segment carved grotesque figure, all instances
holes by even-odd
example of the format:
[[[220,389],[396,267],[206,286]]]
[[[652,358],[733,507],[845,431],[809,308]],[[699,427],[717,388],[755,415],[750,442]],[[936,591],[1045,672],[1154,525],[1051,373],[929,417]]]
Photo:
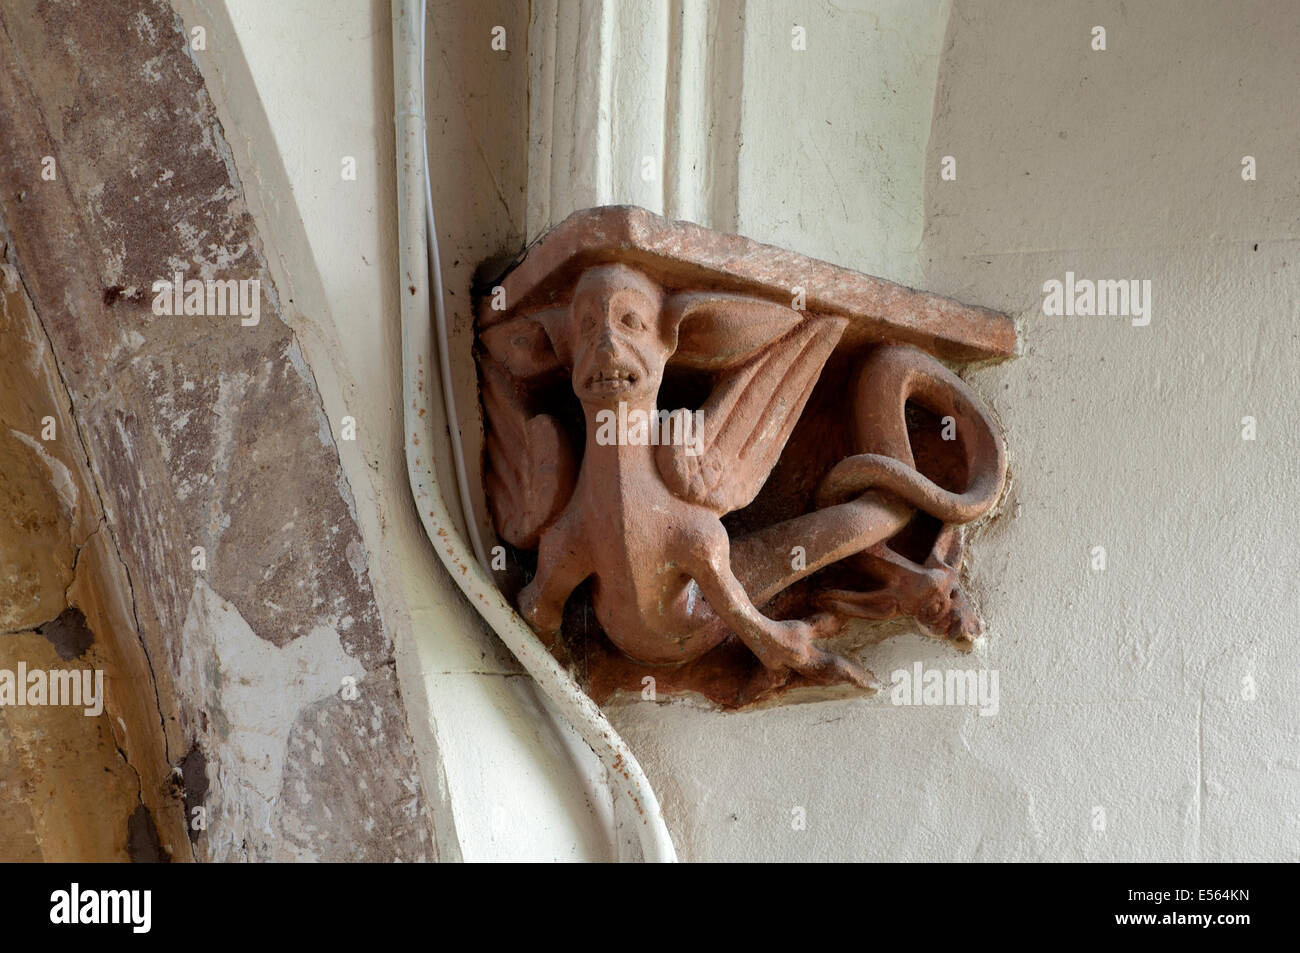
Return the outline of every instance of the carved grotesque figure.
[[[518,610],[538,632],[551,636],[561,628],[566,599],[588,580],[595,618],[612,643],[633,659],[654,665],[680,665],[699,658],[734,636],[760,660],[767,685],[798,675],[815,684],[844,682],[871,691],[878,683],[858,662],[822,644],[850,617],[914,616],[934,634],[965,649],[978,633],[978,622],[959,582],[960,527],[993,506],[1003,486],[1006,464],[997,430],[966,385],[938,361],[913,346],[883,342],[855,357],[838,404],[849,451],[816,477],[813,491],[790,516],[731,537],[721,517],[751,505],[777,465],[848,322],[844,317],[808,313],[753,295],[667,289],[643,270],[612,261],[581,269],[566,301],[483,327],[480,359],[487,431],[487,491],[501,538],[521,549],[537,549],[537,573],[518,594]],[[917,469],[909,427],[909,406],[921,407],[950,431],[945,449],[965,486],[947,489]],[[760,608],[795,583],[829,567],[798,618],[770,618]],[[672,368],[706,384],[698,407],[664,406],[665,372]],[[546,398],[566,379],[581,409],[581,429],[548,411]],[[918,514],[936,528],[920,560],[914,542],[900,552],[890,542],[914,531]]]

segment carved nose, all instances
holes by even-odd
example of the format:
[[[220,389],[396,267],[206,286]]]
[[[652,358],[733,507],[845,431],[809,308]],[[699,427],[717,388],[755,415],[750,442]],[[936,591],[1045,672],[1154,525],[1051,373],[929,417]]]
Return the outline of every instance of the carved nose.
[[[612,334],[610,330],[606,329],[601,335],[596,344],[596,351],[604,353],[612,353],[616,350]]]

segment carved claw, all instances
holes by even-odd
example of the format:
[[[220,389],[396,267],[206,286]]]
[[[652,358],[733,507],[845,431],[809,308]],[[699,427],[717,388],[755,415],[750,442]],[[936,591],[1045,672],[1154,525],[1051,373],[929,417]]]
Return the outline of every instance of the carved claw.
[[[879,689],[881,684],[874,674],[863,666],[837,653],[814,648],[808,665],[800,670],[800,674],[812,681],[819,684],[851,683],[869,694],[875,694]]]
[[[880,682],[868,669],[842,655],[816,646],[813,642],[833,635],[842,628],[843,619],[823,611],[806,619],[782,623],[789,628],[796,643],[796,649],[787,662],[789,667],[816,684],[851,683],[868,693],[875,693],[880,687]]]

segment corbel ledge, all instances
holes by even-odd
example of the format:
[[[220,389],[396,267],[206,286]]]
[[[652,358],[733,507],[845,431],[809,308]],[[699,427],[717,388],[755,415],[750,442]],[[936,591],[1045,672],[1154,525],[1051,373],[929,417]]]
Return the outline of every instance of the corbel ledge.
[[[905,287],[788,251],[624,205],[577,211],[531,246],[503,274],[476,289],[477,355],[484,420],[485,490],[495,528],[505,546],[494,551],[493,569],[523,616],[599,702],[625,690],[650,698],[691,692],[727,709],[801,697],[876,691],[880,683],[855,657],[865,638],[846,629],[847,620],[912,617],[930,634],[968,652],[982,626],[960,578],[963,527],[991,512],[1003,492],[1007,463],[1000,429],[971,388],[943,363],[1001,360],[1015,354],[1016,332],[1009,316]]]

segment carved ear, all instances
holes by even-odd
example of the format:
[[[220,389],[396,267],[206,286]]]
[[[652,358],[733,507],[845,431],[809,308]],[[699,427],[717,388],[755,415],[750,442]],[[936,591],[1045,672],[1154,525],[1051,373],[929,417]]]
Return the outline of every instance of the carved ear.
[[[495,325],[482,331],[480,337],[492,358],[505,368],[515,379],[526,380],[547,374],[567,365],[569,353],[568,328],[568,307],[536,312]]]
[[[963,541],[961,527],[955,524],[947,524],[940,531],[936,538],[930,559],[935,560],[955,570],[959,567],[963,548]]]
[[[715,370],[738,365],[787,333],[804,319],[798,311],[766,300],[744,296],[704,292],[686,292],[673,295],[664,302],[663,325],[666,342],[675,352],[672,359],[675,364],[698,369]]]

